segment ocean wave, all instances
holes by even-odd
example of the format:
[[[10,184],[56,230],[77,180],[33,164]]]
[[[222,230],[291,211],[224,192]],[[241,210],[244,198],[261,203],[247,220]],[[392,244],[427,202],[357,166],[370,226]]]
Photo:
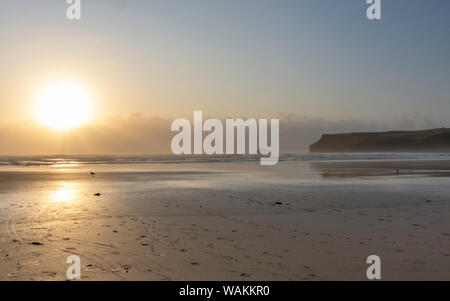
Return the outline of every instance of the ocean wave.
[[[231,162],[239,162],[243,161],[248,162],[259,161],[261,156],[257,155],[214,155],[210,156],[202,155],[157,155],[135,156],[116,156],[90,155],[88,156],[49,156],[27,157],[0,157],[0,166],[47,166],[70,165],[120,164],[155,164],[186,163]],[[361,161],[384,160],[450,160],[450,153],[347,153],[331,154],[306,153],[302,154],[280,154],[279,161],[304,161],[308,162],[321,161]]]

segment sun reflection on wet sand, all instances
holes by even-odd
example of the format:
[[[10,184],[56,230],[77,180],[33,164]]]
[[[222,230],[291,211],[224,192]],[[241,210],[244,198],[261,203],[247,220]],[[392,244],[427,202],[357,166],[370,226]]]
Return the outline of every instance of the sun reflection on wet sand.
[[[59,163],[61,164],[56,164],[52,166],[57,169],[60,168],[76,167],[80,166],[79,164],[73,163]]]
[[[58,188],[51,192],[49,201],[52,202],[56,202],[61,203],[59,202],[67,203],[72,202],[78,195],[79,191],[76,187],[74,183],[62,183]]]

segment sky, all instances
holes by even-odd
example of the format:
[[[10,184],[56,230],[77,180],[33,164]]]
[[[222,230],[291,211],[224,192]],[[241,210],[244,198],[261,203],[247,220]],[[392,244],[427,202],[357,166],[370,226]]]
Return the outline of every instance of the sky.
[[[36,145],[26,140],[37,131],[46,132],[43,128],[28,129],[34,113],[33,105],[43,88],[53,82],[63,80],[75,83],[90,93],[95,106],[95,120],[102,120],[102,124],[119,119],[131,129],[138,121],[155,130],[155,119],[168,124],[177,117],[192,118],[193,110],[202,110],[206,117],[280,118],[281,140],[289,141],[303,133],[308,137],[284,149],[288,151],[302,151],[323,132],[398,129],[450,126],[448,119],[450,112],[450,17],[450,2],[439,0],[382,0],[382,20],[371,21],[366,18],[367,5],[365,0],[152,0],[81,0],[81,21],[69,21],[66,17],[66,0],[2,0],[0,12],[0,137],[12,145],[0,150],[0,154],[28,152],[24,149]],[[93,127],[109,134],[95,139],[105,141],[101,150],[80,148],[78,152],[93,152],[111,149],[113,141],[107,140],[115,134],[109,125],[92,124],[76,130],[78,136],[90,136]],[[123,152],[142,152],[150,146],[146,144],[129,148]],[[65,148],[42,146],[41,152],[69,151]],[[55,145],[60,145],[59,135],[47,131]],[[162,152],[165,147],[153,147],[148,152]],[[148,136],[147,131],[142,130],[143,137],[135,136],[136,142]],[[22,135],[11,135],[15,130]]]

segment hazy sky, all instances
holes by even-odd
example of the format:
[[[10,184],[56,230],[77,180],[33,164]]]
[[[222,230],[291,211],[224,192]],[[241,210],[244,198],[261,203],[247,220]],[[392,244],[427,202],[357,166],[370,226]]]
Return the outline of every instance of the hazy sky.
[[[382,0],[382,21],[369,21],[364,13],[368,6],[365,0],[180,0],[82,0],[82,20],[67,21],[65,12],[67,5],[65,0],[2,0],[0,12],[0,122],[20,121],[32,118],[32,104],[42,87],[54,81],[67,80],[77,83],[93,95],[97,116],[126,116],[135,112],[162,118],[191,117],[194,110],[203,110],[204,115],[223,117],[253,117],[295,114],[302,118],[337,122],[353,120],[369,123],[379,123],[418,118],[439,126],[449,126],[450,105],[450,2],[439,0]]]

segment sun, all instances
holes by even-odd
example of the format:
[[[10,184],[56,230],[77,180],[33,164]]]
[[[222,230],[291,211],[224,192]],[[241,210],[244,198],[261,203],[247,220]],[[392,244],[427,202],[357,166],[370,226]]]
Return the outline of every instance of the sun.
[[[70,83],[58,83],[49,87],[42,92],[36,100],[35,107],[35,115],[38,122],[44,125],[60,130],[67,130],[72,128],[81,126],[89,122],[92,117],[93,111],[92,101],[89,95],[80,87]]]

